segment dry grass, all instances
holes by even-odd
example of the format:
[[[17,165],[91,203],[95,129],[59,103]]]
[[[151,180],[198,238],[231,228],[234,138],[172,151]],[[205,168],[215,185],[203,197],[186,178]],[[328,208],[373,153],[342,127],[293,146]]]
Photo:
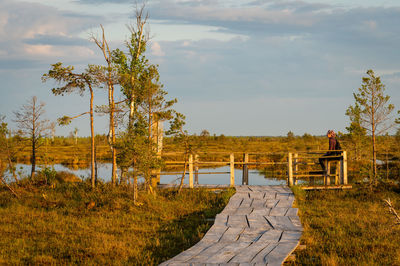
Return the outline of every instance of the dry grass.
[[[400,226],[395,225],[396,221],[389,211],[383,200],[388,197],[392,199],[396,209],[400,208],[400,195],[398,190],[381,186],[373,191],[365,187],[356,187],[349,191],[316,191],[304,192],[295,188],[296,200],[304,230],[301,242],[307,246],[305,250],[297,252],[296,264],[305,265],[400,265]]]
[[[214,216],[223,209],[233,191],[231,190],[218,194],[204,190],[184,190],[182,194],[176,195],[174,191],[168,190],[162,191],[155,197],[146,193],[140,194],[141,206],[134,206],[130,189],[122,187],[115,188],[105,185],[92,192],[85,183],[73,184],[65,183],[53,189],[46,187],[19,188],[22,200],[15,199],[3,188],[0,192],[0,259],[0,264],[105,264],[155,265],[181,252],[200,240],[211,225],[206,219]],[[95,202],[94,206],[88,207],[91,202]]]

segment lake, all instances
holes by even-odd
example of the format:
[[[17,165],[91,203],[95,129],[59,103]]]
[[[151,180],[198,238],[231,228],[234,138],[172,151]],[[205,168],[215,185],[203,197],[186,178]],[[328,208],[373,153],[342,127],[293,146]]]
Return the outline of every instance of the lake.
[[[199,169],[199,184],[224,184],[228,185],[230,181],[230,173],[220,174],[200,174],[203,172],[230,172],[230,166],[222,166],[224,167],[212,168],[203,168]],[[255,169],[249,169],[249,185],[286,185],[286,180],[269,177],[267,177]],[[81,169],[65,166],[61,164],[56,164],[52,166],[57,171],[67,171],[73,173],[80,178],[85,179],[90,177],[90,168]],[[112,163],[98,163],[98,178],[108,183],[111,179],[111,175]],[[162,175],[160,182],[161,184],[180,183],[181,174],[172,174],[170,175]],[[17,172],[25,176],[29,175],[31,166],[26,164],[16,164]],[[235,175],[235,185],[241,185],[242,181],[242,169],[235,169],[234,173]],[[188,175],[186,175],[184,183],[188,185]],[[41,166],[37,166],[37,171],[40,171]],[[172,172],[180,172],[175,170]]]

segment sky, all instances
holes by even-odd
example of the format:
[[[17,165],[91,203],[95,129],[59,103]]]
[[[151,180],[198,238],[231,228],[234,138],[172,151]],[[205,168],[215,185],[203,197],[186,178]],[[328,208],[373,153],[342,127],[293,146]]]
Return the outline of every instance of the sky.
[[[323,135],[329,129],[344,132],[349,123],[345,113],[348,106],[354,103],[353,93],[360,87],[362,79],[368,69],[373,69],[386,86],[386,94],[391,96],[390,102],[399,110],[400,106],[400,0],[356,0],[175,0],[148,0],[145,7],[149,15],[148,27],[151,39],[146,55],[152,63],[158,64],[162,83],[170,98],[178,98],[176,109],[186,115],[186,129],[192,134],[207,130],[213,135],[248,136],[273,136],[286,135],[289,130],[296,135],[310,134]],[[13,111],[17,111],[32,95],[44,102],[47,118],[52,121],[64,115],[72,116],[88,111],[89,95],[80,95],[53,96],[50,89],[57,85],[52,82],[42,83],[41,76],[50,69],[51,64],[62,62],[66,65],[73,65],[77,71],[83,70],[88,64],[104,64],[100,50],[90,40],[90,36],[99,34],[100,24],[104,26],[111,48],[124,49],[124,42],[130,34],[126,26],[134,23],[134,0],[0,0],[0,114],[5,116],[11,128],[15,128]],[[67,135],[77,127],[81,136],[89,136],[89,117],[83,117],[75,120],[67,127],[57,126],[56,135]],[[100,134],[107,134],[107,117],[95,116],[95,131]],[[106,104],[107,96],[105,89],[96,89],[95,105]],[[122,99],[117,91],[116,99]]]

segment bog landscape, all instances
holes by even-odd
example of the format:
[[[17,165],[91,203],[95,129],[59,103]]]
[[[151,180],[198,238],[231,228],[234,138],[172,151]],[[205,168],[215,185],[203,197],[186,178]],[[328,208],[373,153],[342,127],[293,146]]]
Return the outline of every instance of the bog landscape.
[[[9,114],[0,116],[0,264],[9,265],[337,265],[400,265],[400,112],[395,104],[398,96],[390,97],[385,81],[385,72],[368,68],[358,74],[358,85],[342,96],[351,104],[343,109],[339,103],[334,111],[347,119],[340,129],[325,128],[321,131],[298,134],[291,130],[279,135],[269,134],[268,130],[274,123],[257,119],[258,123],[267,125],[265,135],[250,136],[228,131],[218,135],[203,122],[198,133],[190,127],[199,122],[182,112],[181,99],[170,96],[168,86],[164,86],[161,68],[165,62],[156,60],[148,52],[158,48],[158,56],[164,56],[149,32],[152,12],[164,24],[163,15],[173,10],[150,1],[145,4],[136,3],[130,14],[132,21],[125,30],[125,42],[118,44],[104,25],[99,25],[97,34],[91,33],[87,42],[92,44],[99,63],[72,64],[54,61],[37,77],[47,94],[59,99],[81,96],[88,106],[61,107],[55,111],[57,119],[49,119],[48,104],[31,90],[23,98],[22,103]],[[205,8],[209,3],[169,1],[197,19],[190,10],[205,11],[212,26],[212,8]],[[313,119],[317,121],[321,111],[327,121],[336,115],[325,111],[323,103],[312,107],[312,116],[300,116],[304,124]],[[289,105],[280,108],[290,110],[290,117],[304,112]],[[249,121],[255,115],[236,105]],[[264,9],[269,11],[282,8],[275,2]],[[246,121],[237,119],[234,123],[237,128],[245,127]],[[213,81],[212,77],[204,83],[199,79],[191,82],[205,86]],[[204,110],[196,110],[198,117],[207,112],[207,102],[203,102]],[[225,10],[238,15],[236,5]],[[219,64],[206,66],[218,72]],[[191,65],[202,64],[202,60],[192,60]],[[292,16],[308,11],[298,9]],[[185,42],[180,46],[183,51],[189,45]],[[234,117],[231,109],[225,116]],[[312,5],[312,10],[322,8]]]

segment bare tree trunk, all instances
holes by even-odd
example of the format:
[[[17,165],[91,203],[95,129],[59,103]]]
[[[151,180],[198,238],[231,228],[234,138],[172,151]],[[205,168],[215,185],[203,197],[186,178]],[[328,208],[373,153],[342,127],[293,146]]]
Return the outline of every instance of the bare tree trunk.
[[[32,136],[32,148],[31,165],[31,179],[33,179],[35,175],[36,158],[36,139],[35,141],[34,136]]]
[[[6,138],[6,145],[7,153],[9,168],[12,174],[15,181],[17,182],[19,181],[16,175],[15,171],[11,158],[10,148],[7,137]]]
[[[134,177],[133,188],[133,196],[134,204],[137,204],[138,194],[138,179],[136,174],[134,173],[133,179]]]
[[[186,153],[185,156],[184,167],[184,171],[182,175],[180,184],[178,190],[178,194],[180,193],[183,187],[184,180],[187,170],[188,157]]]
[[[94,131],[94,127],[93,108],[93,91],[91,87],[89,87],[90,91],[90,117],[91,137],[91,185],[94,190],[95,187],[95,146]]]
[[[116,178],[117,176],[116,171],[117,171],[116,154],[115,144],[116,142],[115,133],[114,112],[115,105],[114,100],[114,95],[113,97],[114,90],[113,86],[109,83],[109,101],[110,111],[109,109],[110,115],[110,140],[110,144],[112,155],[112,184],[116,186]]]
[[[110,116],[109,127],[109,143],[112,155],[112,183],[115,187],[117,177],[116,172],[117,168],[116,159],[116,150],[115,146],[116,142],[115,133],[114,110],[115,112],[114,91],[114,85],[112,75],[112,58],[110,49],[106,39],[105,34],[104,27],[100,24],[102,31],[102,40],[100,41],[94,37],[91,37],[102,52],[108,68],[108,76],[106,82],[108,87],[109,109]]]

